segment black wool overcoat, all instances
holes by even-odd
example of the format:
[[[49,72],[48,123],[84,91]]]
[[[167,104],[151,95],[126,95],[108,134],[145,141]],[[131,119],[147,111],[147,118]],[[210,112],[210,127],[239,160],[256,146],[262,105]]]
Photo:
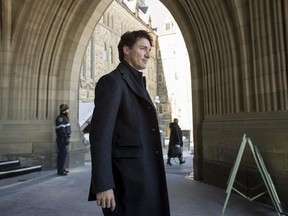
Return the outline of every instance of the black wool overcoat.
[[[90,142],[91,146],[92,176],[90,191],[89,200],[95,200],[95,193],[110,189],[114,190],[116,201],[116,209],[112,212],[109,210],[104,210],[104,215],[131,216],[169,216],[170,214],[167,188],[160,136],[155,108],[146,92],[138,83],[126,65],[120,63],[116,69],[110,73],[100,78],[95,90],[95,106],[91,123]]]
[[[176,145],[181,145],[179,146],[183,147],[182,135],[182,131],[178,124],[173,122],[174,123],[170,123],[170,128],[171,130],[169,142],[168,157],[173,157],[172,152],[172,148]]]

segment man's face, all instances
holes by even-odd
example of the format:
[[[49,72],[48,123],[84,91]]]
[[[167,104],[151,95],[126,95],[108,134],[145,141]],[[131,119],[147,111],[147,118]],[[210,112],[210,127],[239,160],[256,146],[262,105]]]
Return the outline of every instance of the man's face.
[[[147,64],[150,57],[150,53],[151,49],[150,42],[145,38],[140,38],[134,45],[131,49],[127,46],[125,46],[123,47],[125,56],[124,58],[131,66],[137,70],[140,70],[145,69]]]

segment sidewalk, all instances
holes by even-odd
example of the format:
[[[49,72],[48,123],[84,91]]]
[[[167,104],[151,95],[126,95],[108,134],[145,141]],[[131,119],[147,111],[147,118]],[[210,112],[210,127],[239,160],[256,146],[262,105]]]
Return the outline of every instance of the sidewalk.
[[[186,163],[182,165],[176,165],[174,159],[171,160],[173,165],[172,166],[166,165],[166,170],[170,201],[171,216],[219,216],[221,215],[226,196],[225,190],[197,181],[193,180],[192,164],[193,160],[193,155],[190,155],[190,152],[186,151],[184,155]],[[256,202],[251,202],[235,194],[231,194],[227,207],[225,211],[225,216],[274,216],[278,214],[270,207]],[[165,163],[167,157],[164,157]],[[177,164],[180,161],[176,160]]]
[[[90,164],[88,163],[84,166],[71,169],[69,175],[62,177],[57,176],[55,170],[43,171],[12,178],[0,180],[0,191],[1,197],[0,202],[1,216],[84,216],[91,215],[102,216],[102,210],[93,202],[88,202],[87,199],[90,180]],[[173,166],[166,165],[167,180],[169,193],[171,212],[171,216],[220,216],[221,214],[226,195],[225,191],[215,187],[193,180],[192,171],[192,156],[189,152],[185,152],[186,163],[182,165],[175,164],[172,159]],[[239,196],[232,194],[225,212],[225,216],[271,216],[278,215],[271,208],[255,202],[251,202]]]

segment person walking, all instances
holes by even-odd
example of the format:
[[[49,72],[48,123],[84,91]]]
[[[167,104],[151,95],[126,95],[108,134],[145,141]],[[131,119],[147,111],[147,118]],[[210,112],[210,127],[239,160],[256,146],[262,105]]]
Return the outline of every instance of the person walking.
[[[120,62],[116,69],[100,78],[95,89],[95,106],[91,122],[90,141],[91,148],[92,176],[88,201],[96,200],[96,202],[102,209],[105,216],[170,216],[170,212],[166,179],[161,143],[160,133],[155,108],[146,89],[145,78],[140,70],[145,69],[150,57],[150,52],[152,44],[152,39],[148,32],[141,30],[123,33],[118,46],[119,58]]]
[[[171,160],[172,157],[175,157],[175,155],[173,155],[173,148],[183,148],[182,131],[179,125],[178,124],[179,120],[176,118],[175,117],[172,123],[170,123],[170,136],[168,152],[167,157],[168,155],[167,163],[168,165],[172,165]],[[181,165],[181,164],[185,163],[185,159],[184,161],[182,152],[176,156],[179,160],[179,164]]]
[[[61,104],[60,107],[60,113],[57,117],[55,121],[55,125],[56,125],[55,129],[57,138],[56,139],[58,151],[57,158],[57,174],[61,176],[66,176],[69,171],[68,170],[64,168],[67,154],[67,144],[68,146],[70,142],[71,130],[70,123],[68,115],[69,111],[69,108],[67,104]]]

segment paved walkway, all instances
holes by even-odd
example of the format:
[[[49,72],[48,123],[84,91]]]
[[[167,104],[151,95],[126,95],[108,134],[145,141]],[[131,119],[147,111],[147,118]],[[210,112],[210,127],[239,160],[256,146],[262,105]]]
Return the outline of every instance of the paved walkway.
[[[3,216],[90,216],[102,216],[102,210],[93,202],[88,202],[87,198],[90,180],[90,163],[84,166],[70,169],[69,176],[59,177],[55,174],[55,170],[37,172],[17,177],[0,180],[0,215]],[[182,165],[175,164],[172,159],[173,166],[166,166],[167,178],[171,211],[171,216],[220,216],[222,211],[223,205],[226,195],[224,190],[193,180],[193,176],[189,175],[192,171],[192,155],[185,151],[186,163]],[[271,208],[255,202],[251,202],[239,196],[232,194],[224,216],[271,216],[278,215]]]

